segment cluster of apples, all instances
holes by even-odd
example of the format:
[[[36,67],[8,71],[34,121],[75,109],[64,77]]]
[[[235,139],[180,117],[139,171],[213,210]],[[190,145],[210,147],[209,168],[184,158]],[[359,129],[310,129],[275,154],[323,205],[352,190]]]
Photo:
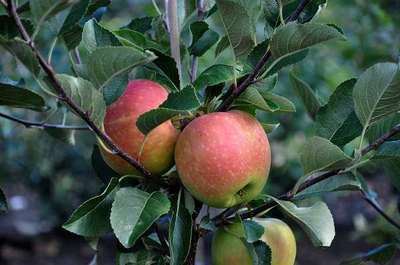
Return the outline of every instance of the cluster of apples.
[[[175,163],[181,181],[187,190],[197,199],[212,207],[221,208],[226,208],[250,201],[260,194],[267,181],[271,164],[271,156],[268,138],[261,125],[253,116],[241,111],[217,112],[203,115],[195,119],[180,132],[173,125],[171,121],[166,121],[144,136],[135,125],[138,117],[144,113],[156,108],[168,98],[168,91],[158,83],[148,80],[136,80],[130,81],[123,95],[107,108],[104,124],[105,131],[120,148],[136,159],[148,170],[154,174],[162,174],[169,170]],[[240,265],[252,264],[251,256],[242,240],[243,235],[242,226],[238,224],[220,228],[215,234],[213,242],[213,263],[217,265],[221,264]],[[274,219],[257,220],[266,228],[263,239],[272,249],[272,265],[293,265],[296,251],[296,246],[293,234],[289,227],[281,221]],[[138,174],[136,170],[126,162],[103,148],[101,152],[104,159],[108,165],[121,175]]]

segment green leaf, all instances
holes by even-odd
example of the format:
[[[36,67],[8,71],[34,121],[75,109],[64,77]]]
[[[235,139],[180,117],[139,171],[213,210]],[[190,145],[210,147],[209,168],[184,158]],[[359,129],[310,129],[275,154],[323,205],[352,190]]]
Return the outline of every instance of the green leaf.
[[[258,44],[253,49],[250,53],[248,57],[248,60],[249,62],[252,66],[254,68],[266,52],[268,51],[269,47],[269,39],[267,39],[262,42]]]
[[[71,5],[76,3],[78,1],[76,0],[33,0],[29,1],[31,11],[33,19],[36,23],[37,27],[39,27],[47,20],[56,15],[67,8]]]
[[[83,30],[81,44],[80,42],[80,47],[84,48],[89,54],[96,50],[96,48],[102,47],[113,46],[121,46],[121,44],[118,40],[113,34],[113,33],[106,29],[100,25],[93,19],[92,19],[85,23]]]
[[[144,134],[148,133],[162,123],[176,116],[185,115],[192,115],[192,112],[196,110],[201,104],[198,98],[195,90],[193,86],[187,86],[181,91],[169,94],[167,100],[158,108],[145,113],[138,118],[136,124],[140,131]]]
[[[313,23],[299,24],[293,23],[289,23],[280,27],[275,31],[271,38],[270,43],[270,47],[272,54],[273,58],[278,58],[291,53],[308,48],[321,43],[334,39],[339,39],[344,40],[344,36],[335,28],[331,26],[322,24]]]
[[[353,88],[356,82],[356,79],[350,79],[339,85],[329,99],[329,102],[319,110],[317,114],[315,127],[316,135],[330,140],[341,147],[361,134],[362,128],[354,112],[354,104],[352,95],[353,93]]]
[[[246,242],[245,243],[249,251],[253,261],[252,264],[255,265],[272,265],[272,253],[270,247],[264,242],[260,240],[252,244],[250,244]]]
[[[143,17],[139,18],[135,18],[131,20],[131,21],[125,28],[142,33],[144,33],[151,29],[152,27],[152,23],[154,19],[153,17]]]
[[[194,22],[190,27],[193,37],[192,45],[189,48],[189,52],[193,55],[199,57],[201,56],[207,51],[216,43],[217,43],[219,39],[219,35],[215,31],[211,30],[206,22],[202,21],[197,21],[199,22]]]
[[[152,40],[144,34],[139,32],[128,29],[121,29],[113,32],[115,35],[124,46],[133,47],[140,50],[151,49],[153,49],[161,52],[165,52],[165,49],[157,43]]]
[[[44,111],[48,109],[43,98],[36,93],[30,90],[4,83],[0,83],[0,105],[18,108],[29,109],[36,111]]]
[[[94,237],[101,236],[105,234],[111,230],[109,219],[111,209],[111,205],[114,198],[116,187],[117,189],[118,181],[115,177],[110,182],[107,187],[103,193],[90,199],[84,203],[77,209],[74,211],[69,219],[63,226],[63,228],[71,232],[82,236],[89,237]]]
[[[90,0],[81,0],[76,2],[70,10],[60,30],[59,34],[65,42],[66,46],[70,50],[76,47],[80,43],[82,34],[82,25],[97,9],[101,7],[108,6],[111,2],[111,0],[96,0],[98,1]]]
[[[374,141],[389,131],[394,127],[399,124],[400,124],[400,113],[395,113],[391,115],[390,115],[379,121],[370,126],[367,131],[366,135],[370,142]],[[400,136],[395,136],[390,139],[396,140],[400,140]]]
[[[296,112],[296,109],[294,104],[288,99],[282,96],[274,94],[270,92],[264,91],[260,91],[262,96],[267,102],[270,106],[274,106],[274,108],[277,108],[277,111],[282,112]]]
[[[257,222],[249,220],[243,220],[242,222],[244,230],[245,237],[248,243],[253,243],[257,241],[261,238],[264,233],[264,227],[258,224]]]
[[[292,72],[290,74],[290,79],[295,91],[301,99],[307,111],[312,118],[316,118],[315,117],[319,110],[321,106],[314,92],[308,84],[299,78]]]
[[[154,192],[150,194],[135,188],[125,187],[119,190],[116,194],[114,202],[112,206],[111,215],[111,225],[116,236],[122,245],[127,248],[132,247],[144,232],[161,216],[169,212],[170,206],[170,202],[167,196],[160,192]]]
[[[235,76],[240,76],[240,69],[234,67],[229,65],[217,64],[208,68],[201,73],[195,81],[194,84],[195,87],[198,91],[207,87],[212,86],[231,81],[235,79]]]
[[[142,52],[136,49],[128,47],[102,47],[96,49],[89,55],[87,69],[88,67],[88,73],[91,80],[97,89],[103,93],[104,99],[107,105],[109,105],[119,98],[123,93],[128,83],[128,74],[134,67],[148,63],[155,59],[154,53],[149,52]]]
[[[256,25],[255,21],[258,17],[261,9],[259,1],[231,0],[216,0],[220,17],[228,42],[234,53],[236,59],[243,56],[247,56],[252,49],[256,44]]]
[[[345,154],[340,148],[332,143],[328,140],[320,137],[314,137],[309,138],[305,144],[302,149],[300,153],[300,160],[304,170],[305,175],[309,175],[316,172],[343,168],[348,165],[352,161],[350,157]]]
[[[366,128],[389,115],[394,113],[400,110],[400,74],[399,65],[392,63],[379,63],[366,70],[360,77],[355,85],[353,93],[356,113],[362,124]]]
[[[169,241],[171,261],[171,265],[179,265],[184,263],[189,253],[191,244],[192,234],[192,225],[193,221],[191,216],[187,209],[186,209],[182,200],[183,195],[182,190],[180,190],[177,201],[175,209],[173,211],[173,215],[171,223],[170,221],[169,234]]]
[[[41,68],[40,67],[39,62],[29,46],[22,40],[18,38],[13,39],[9,40],[4,38],[0,36],[0,46],[1,46],[6,50],[16,57],[17,57],[20,62],[35,76],[38,76],[39,73]]]
[[[359,181],[350,173],[345,173],[347,174],[342,174],[329,178],[309,187],[295,195],[295,199],[302,199],[314,196],[322,195],[330,192],[345,191],[352,191],[361,190],[361,185]]]
[[[319,247],[329,247],[331,244],[335,236],[335,230],[334,221],[331,213],[329,209],[325,203],[321,201],[316,202],[316,203],[309,207],[297,207],[293,202],[279,200],[275,198],[271,197],[280,207],[286,214],[299,224],[309,237],[314,245],[314,246]]]
[[[157,57],[153,62],[162,73],[170,79],[174,84],[176,88],[180,89],[180,78],[178,70],[176,64],[175,60],[172,57],[165,54],[159,51],[152,49],[151,48],[152,53],[153,51]]]
[[[90,118],[97,126],[102,127],[103,122],[105,115],[106,106],[101,93],[94,88],[93,84],[86,80],[81,78],[77,78],[72,76],[62,74],[57,76],[57,80],[58,80],[68,96],[86,112],[88,113]]]
[[[279,123],[275,124],[263,123],[262,121],[261,124],[264,130],[267,134],[271,133],[279,127],[280,125]]]
[[[17,27],[13,19],[10,17],[6,15],[0,15],[0,35],[4,37],[6,39],[12,39],[20,35]],[[29,34],[33,33],[33,28],[30,20],[25,19],[21,19],[21,21],[23,25]]]
[[[400,141],[390,141],[382,144],[378,149],[375,155],[374,154],[374,159],[400,159]]]
[[[4,193],[0,187],[0,213],[3,212],[7,212],[8,210],[8,206],[6,197]]]
[[[370,261],[382,265],[388,264],[392,259],[394,256],[396,252],[397,248],[395,244],[385,244],[366,253],[359,255],[358,256],[354,258],[340,263],[340,265],[362,265]]]
[[[148,250],[144,249],[138,251],[131,253],[133,252],[123,253],[119,252],[117,253],[116,264],[119,265],[142,265],[155,264],[157,257],[158,254]]]
[[[250,86],[237,98],[233,104],[233,106],[240,106],[244,104],[253,106],[257,108],[258,109],[268,112],[274,112],[278,110],[278,107],[275,105],[269,105],[268,103],[261,94],[254,86]]]
[[[282,69],[286,67],[297,63],[303,60],[308,54],[308,50],[306,49],[304,50],[297,51],[290,53],[286,54],[280,57],[273,61],[273,63],[269,66],[265,72],[264,76],[269,76],[273,75],[277,73]]]

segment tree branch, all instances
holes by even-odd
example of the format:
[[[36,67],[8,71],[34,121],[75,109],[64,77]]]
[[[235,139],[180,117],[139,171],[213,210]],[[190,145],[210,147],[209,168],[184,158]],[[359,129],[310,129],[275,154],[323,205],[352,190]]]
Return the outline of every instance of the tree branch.
[[[346,172],[346,168],[328,171],[318,176],[307,180],[300,185],[297,191],[298,193],[314,185],[332,177],[338,175],[342,174]],[[364,156],[365,155],[374,150],[377,150],[381,145],[387,141],[392,137],[400,133],[400,124],[394,127],[387,133],[383,135],[363,149],[361,152]],[[272,207],[276,206],[276,202],[271,200],[260,206],[251,210],[246,211],[240,214],[241,219],[248,219],[256,216],[264,212]],[[230,221],[232,221],[234,217],[226,218],[220,214],[213,218],[214,223],[218,226]],[[292,200],[295,194],[292,190],[278,197],[281,200]],[[389,216],[382,215],[386,220]],[[398,227],[396,223],[393,225],[400,228],[400,226]],[[377,205],[373,205],[376,210]],[[393,224],[392,220],[389,222]],[[383,212],[381,210],[377,212]],[[370,204],[372,203],[367,200]]]
[[[179,0],[165,0],[166,6],[166,14],[167,22],[170,38],[171,55],[175,60],[179,75],[180,76],[181,76],[182,68],[181,64],[180,43],[180,35],[178,11],[178,7],[177,2]]]
[[[85,126],[74,126],[70,125],[52,124],[41,122],[35,122],[22,119],[3,113],[0,112],[0,117],[7,119],[20,124],[26,127],[27,128],[36,128],[43,129],[50,128],[59,129],[80,130],[89,130],[89,127]]]
[[[145,169],[140,163],[118,147],[107,134],[102,131],[90,118],[87,112],[80,108],[71,98],[67,96],[66,92],[56,78],[56,74],[51,65],[44,59],[39,51],[35,46],[32,40],[27,31],[23,25],[19,16],[17,12],[16,6],[12,0],[7,0],[7,6],[6,8],[9,15],[14,21],[23,39],[29,46],[35,55],[38,60],[41,67],[48,77],[50,82],[58,94],[60,100],[70,107],[74,112],[86,122],[89,127],[98,137],[113,153],[129,163],[145,176],[150,177],[152,176],[150,172]]]
[[[264,67],[269,60],[272,56],[271,52],[268,48],[268,50],[262,57],[256,65],[252,73],[242,82],[236,88],[234,84],[229,90],[228,94],[220,105],[217,109],[217,111],[227,111],[236,98],[242,94],[250,85],[254,83],[255,79],[260,75]],[[311,0],[302,0],[296,9],[286,20],[286,22],[296,21],[301,13]]]
[[[399,223],[387,214],[385,212],[382,208],[376,201],[372,199],[363,191],[361,191],[361,193],[365,201],[369,204],[385,219],[391,224],[400,230],[400,223]]]

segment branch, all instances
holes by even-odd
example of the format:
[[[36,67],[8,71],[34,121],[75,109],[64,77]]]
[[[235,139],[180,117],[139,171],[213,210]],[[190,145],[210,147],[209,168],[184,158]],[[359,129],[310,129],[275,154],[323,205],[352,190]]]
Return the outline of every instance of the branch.
[[[399,223],[387,214],[385,212],[382,208],[376,201],[372,199],[363,191],[361,191],[361,193],[365,201],[371,205],[377,212],[391,224],[400,230],[400,223]]]
[[[35,122],[22,119],[8,115],[4,113],[0,113],[0,117],[7,119],[20,124],[26,127],[27,128],[37,128],[42,129],[51,128],[60,129],[79,130],[89,130],[89,127],[85,126],[75,126],[56,124],[50,124],[42,122]]]
[[[342,174],[346,172],[346,168],[328,171],[318,176],[307,180],[300,185],[297,191],[298,193],[314,185],[332,177],[338,175]],[[387,141],[392,137],[400,133],[400,124],[391,129],[389,132],[380,137],[361,151],[362,154],[365,155],[374,150],[377,150],[381,145]],[[240,214],[241,219],[247,219],[252,218],[264,212],[272,207],[276,206],[276,202],[272,200],[258,207],[251,210],[246,211]],[[230,221],[232,221],[234,217],[226,218],[220,214],[213,218],[214,223],[218,226]],[[295,194],[292,190],[278,197],[281,200],[292,200]],[[372,206],[379,212],[383,211],[377,209],[377,204]],[[391,221],[388,221],[392,224],[400,229],[400,226],[398,226]],[[382,215],[388,220],[388,216]],[[370,204],[372,203],[366,199]]]
[[[182,68],[181,65],[180,42],[180,34],[178,16],[178,10],[177,1],[179,0],[165,0],[166,6],[166,14],[167,22],[170,38],[171,55],[175,60],[179,75],[180,77],[181,75]]]
[[[71,98],[67,96],[66,92],[56,78],[56,74],[51,65],[44,59],[39,51],[35,46],[34,43],[24,27],[18,14],[14,2],[11,0],[7,0],[7,11],[9,15],[14,21],[23,39],[29,46],[35,55],[38,60],[41,67],[48,77],[50,82],[58,94],[60,100],[70,107],[74,112],[86,122],[89,127],[98,137],[113,153],[129,163],[145,176],[150,177],[152,176],[150,172],[145,169],[140,163],[118,147],[107,134],[102,131],[90,118],[87,112],[80,108]]]
[[[272,56],[271,52],[268,48],[268,50],[262,57],[256,65],[252,73],[242,82],[236,88],[234,84],[229,90],[228,94],[220,105],[217,109],[217,111],[227,111],[236,98],[242,94],[250,85],[254,83],[256,78],[261,74],[262,70],[266,64]],[[286,20],[286,22],[289,22],[297,20],[299,16],[304,9],[311,0],[302,0],[296,9]]]

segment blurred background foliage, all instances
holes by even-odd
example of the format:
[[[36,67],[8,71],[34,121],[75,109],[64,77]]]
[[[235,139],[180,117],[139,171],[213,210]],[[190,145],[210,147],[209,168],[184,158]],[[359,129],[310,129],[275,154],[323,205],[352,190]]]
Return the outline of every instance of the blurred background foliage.
[[[94,140],[89,132],[68,132],[60,137],[60,131],[44,131],[40,129],[26,129],[22,126],[0,118],[0,184],[9,199],[10,212],[0,216],[0,264],[24,264],[21,253],[28,257],[37,257],[31,264],[88,264],[92,251],[79,239],[60,231],[59,227],[79,204],[101,190],[103,184],[97,177],[91,165],[91,158]],[[363,70],[377,62],[398,61],[400,46],[400,0],[357,0],[353,1],[336,0],[328,2],[328,7],[315,19],[321,22],[334,24],[343,29],[347,38],[347,42],[335,42],[312,49],[308,57],[295,67],[299,76],[310,84],[323,104],[327,102],[330,95],[339,84],[348,79],[358,76]],[[299,233],[299,264],[321,264],[322,260],[327,264],[339,264],[339,258],[347,258],[358,252],[366,251],[375,244],[382,244],[399,233],[379,218],[357,194],[327,195],[328,203],[332,209],[337,227],[337,236],[332,249],[316,250]],[[288,71],[283,71],[279,76],[277,93],[286,96],[296,103],[297,113],[270,117],[266,114],[262,119],[279,122],[281,126],[269,136],[273,151],[273,167],[266,193],[278,194],[289,189],[303,173],[298,160],[299,149],[313,129],[311,121],[295,94],[288,79]],[[156,13],[151,0],[114,0],[102,19],[102,24],[113,29],[128,24],[132,18]],[[365,169],[368,181],[381,196],[379,200],[390,214],[399,215],[397,202],[399,191],[390,185],[400,183],[400,171],[385,172],[378,166]],[[22,82],[45,97],[27,71],[0,47],[0,79],[7,78]],[[0,112],[6,113],[29,120],[71,124],[80,124],[77,119],[60,108],[55,112],[51,110],[43,114],[0,107]],[[71,73],[69,58],[63,44],[57,43],[52,60],[57,71]],[[54,24],[47,26],[39,36],[38,44],[45,54],[54,38]],[[32,238],[45,244],[55,243],[43,249],[35,245],[24,252],[17,247]],[[215,62],[213,55],[211,51],[200,59],[200,70]],[[78,243],[64,250],[71,237]],[[63,238],[47,240],[49,234],[54,233]],[[104,9],[97,12],[98,19],[104,13]],[[49,105],[54,107],[55,101],[49,101]],[[400,167],[398,160],[395,166]],[[62,21],[62,16],[57,18]]]

